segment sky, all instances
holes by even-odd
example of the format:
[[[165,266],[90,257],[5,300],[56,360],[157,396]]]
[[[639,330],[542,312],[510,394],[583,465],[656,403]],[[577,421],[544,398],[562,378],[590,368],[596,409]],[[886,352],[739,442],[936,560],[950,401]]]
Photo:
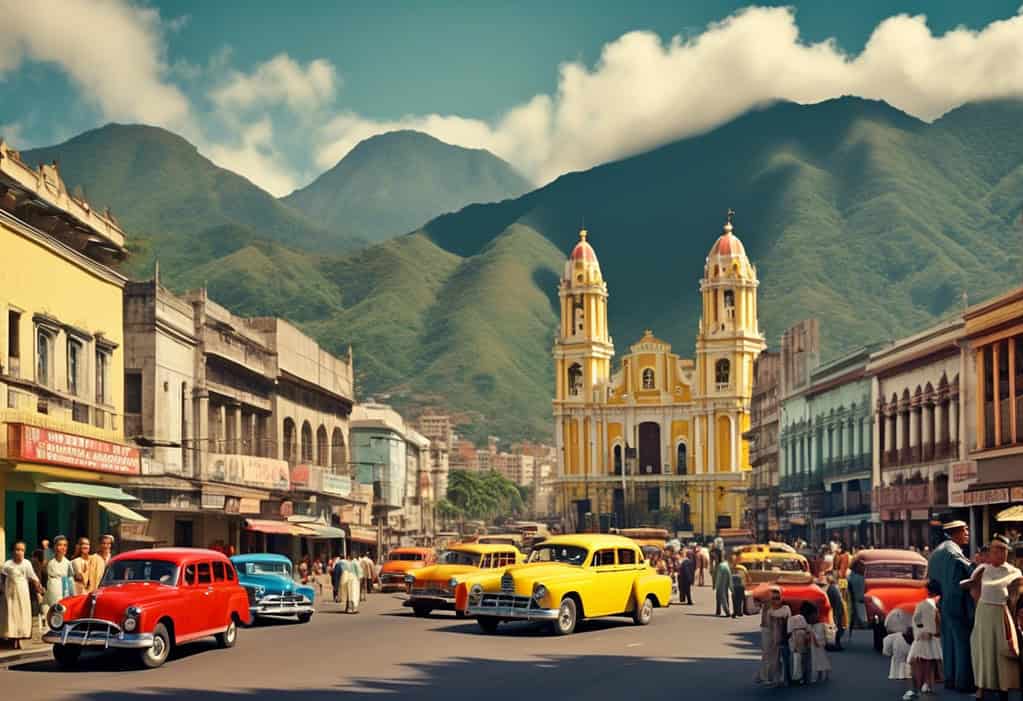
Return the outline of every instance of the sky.
[[[222,0],[0,0],[0,135],[19,149],[56,143],[109,122],[153,124],[180,133],[216,163],[239,173],[280,197],[329,169],[363,138],[399,128],[419,129],[452,144],[492,150],[540,186],[565,173],[627,156],[713,128],[758,105],[780,98],[808,103],[848,94],[883,100],[921,119],[932,120],[965,101],[1023,95],[1023,15],[1019,0],[967,0],[747,3],[720,0],[624,1],[412,2],[294,2]]]

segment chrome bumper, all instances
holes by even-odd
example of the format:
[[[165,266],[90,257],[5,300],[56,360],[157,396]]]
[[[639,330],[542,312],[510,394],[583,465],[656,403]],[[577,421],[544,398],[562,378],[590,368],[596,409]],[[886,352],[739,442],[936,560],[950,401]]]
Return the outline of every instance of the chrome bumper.
[[[65,628],[60,630],[50,630],[42,636],[43,642],[54,644],[123,649],[147,649],[153,646],[153,635],[148,633],[139,634],[125,633],[120,633],[113,635],[103,632],[85,633],[87,632],[70,631]]]
[[[525,620],[529,621],[538,620],[548,621],[557,619],[559,615],[559,609],[526,608],[507,606],[492,606],[468,605],[468,615],[495,617],[512,620]]]
[[[416,595],[411,595],[403,602],[403,606],[411,607],[417,603],[425,604],[437,609],[455,610],[455,598],[436,595]]]
[[[302,600],[304,601],[291,603],[286,602],[274,601],[264,603],[258,602],[250,606],[250,614],[253,616],[270,615],[296,615],[308,613],[314,613],[314,606],[313,602],[306,600]]]

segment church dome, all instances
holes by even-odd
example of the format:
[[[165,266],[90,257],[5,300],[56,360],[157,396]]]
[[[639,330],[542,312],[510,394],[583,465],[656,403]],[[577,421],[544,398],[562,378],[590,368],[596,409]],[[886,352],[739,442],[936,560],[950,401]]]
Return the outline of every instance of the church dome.
[[[571,252],[565,265],[563,278],[566,282],[589,283],[601,282],[602,276],[596,254],[593,248],[587,240],[588,232],[583,228],[579,233],[579,240]]]
[[[706,278],[711,279],[730,274],[741,277],[747,277],[753,275],[753,269],[748,260],[744,245],[738,237],[734,235],[733,217],[735,213],[730,209],[722,233],[712,246],[706,260]]]

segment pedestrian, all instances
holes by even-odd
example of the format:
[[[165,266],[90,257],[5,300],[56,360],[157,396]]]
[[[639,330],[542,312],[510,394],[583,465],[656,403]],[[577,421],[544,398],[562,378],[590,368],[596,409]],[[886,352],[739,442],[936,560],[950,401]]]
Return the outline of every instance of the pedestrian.
[[[789,638],[791,661],[791,681],[802,684],[808,684],[810,673],[810,657],[809,652],[810,628],[806,615],[808,605],[813,606],[808,602],[803,602],[798,613],[792,615],[788,618],[786,631]]]
[[[331,569],[331,579],[333,591],[333,601],[340,604],[341,588],[341,584],[343,579],[344,561],[343,557],[337,557],[333,562]]]
[[[716,597],[716,616],[720,616],[731,617],[730,611],[732,587],[732,578],[730,568],[726,560],[721,560],[716,569],[713,581],[713,585]]]
[[[737,618],[745,615],[746,586],[748,578],[748,573],[746,567],[740,564],[738,554],[733,554],[732,559],[733,563],[732,568],[731,582],[732,586],[732,617]]]
[[[856,628],[867,628],[867,618],[865,602],[866,585],[865,580],[865,563],[861,560],[855,560],[851,566],[847,580],[851,611],[849,631],[849,639],[852,640],[852,630]]]
[[[357,613],[359,601],[358,588],[355,565],[353,557],[350,552],[346,559],[342,561],[342,574],[341,587],[342,593],[341,597],[346,613]]]
[[[709,570],[710,562],[710,557],[707,548],[702,546],[696,546],[696,553],[697,583],[700,587],[706,586],[705,581],[705,576]]]
[[[12,640],[15,649],[22,649],[22,640],[31,639],[33,626],[31,597],[35,593],[41,592],[41,586],[32,564],[25,558],[26,546],[23,541],[18,541],[14,545],[11,559],[7,560],[0,571],[3,581],[5,616],[1,622],[3,626],[0,636]]]
[[[48,561],[53,558],[54,554],[53,550],[51,550],[51,544],[50,539],[44,538],[40,540],[40,548],[44,554],[44,561]]]
[[[36,578],[44,589],[46,580],[45,575],[45,557],[43,548],[38,548],[33,551],[30,562],[36,575]],[[32,616],[37,620],[41,630],[44,623],[43,618],[43,598],[42,589],[38,592],[33,592],[31,599]]]
[[[74,570],[67,555],[69,541],[64,535],[58,535],[54,540],[54,556],[46,564],[45,576],[42,580],[45,589],[44,608],[44,616],[48,609],[63,599],[74,594]]]
[[[825,592],[832,610],[833,619],[836,627],[835,643],[832,650],[837,651],[843,651],[842,640],[845,630],[845,612],[843,599],[836,582],[836,573],[833,571],[827,574],[827,584]]]
[[[891,658],[888,678],[892,680],[912,680],[912,671],[908,662],[913,636],[912,629],[907,620],[906,616],[889,616],[886,620],[886,627],[888,634],[882,641],[882,653]],[[907,701],[916,697],[915,691],[910,687],[904,694],[903,699]]]
[[[812,613],[812,618],[808,618],[811,632],[811,646],[810,650],[811,668],[811,681],[828,681],[831,670],[830,658],[826,649],[827,643],[827,628],[825,623],[820,620],[819,610],[814,605]]]
[[[942,526],[947,539],[933,551],[928,564],[929,578],[935,579],[942,594],[939,604],[944,675],[946,688],[970,694],[975,690],[970,645],[970,636],[973,623],[973,598],[960,587],[960,582],[970,577],[974,566],[965,556],[961,548],[969,542],[969,529],[964,521],[951,521]]]
[[[78,554],[72,563],[75,572],[76,594],[88,594],[98,589],[105,568],[104,562],[99,555],[91,552],[91,545],[89,539],[85,537],[80,537],[77,546]]]
[[[972,653],[972,667],[975,684],[981,692],[990,691],[998,692],[1004,696],[1009,690],[1020,688],[1019,639],[1010,613],[1009,602],[1015,602],[1023,575],[1016,567],[1006,562],[1010,545],[1008,538],[997,533],[990,543],[989,562],[976,568],[969,579],[962,581],[962,589],[979,592],[970,646]]]
[[[97,553],[97,555],[103,564],[103,570],[105,571],[106,566],[113,555],[114,541],[113,535],[109,534],[105,534],[100,537],[99,547]]]
[[[759,683],[778,685],[784,681],[787,685],[790,678],[790,669],[787,657],[787,621],[791,612],[788,606],[783,603],[781,589],[777,586],[772,586],[768,589],[769,601],[761,607],[761,664],[756,678]]]
[[[914,639],[907,658],[912,670],[915,690],[921,693],[932,693],[936,682],[939,680],[942,655],[940,640],[940,622],[936,599],[941,594],[936,580],[930,580],[927,585],[928,597],[917,604],[912,618]]]
[[[680,565],[679,576],[679,595],[680,603],[693,606],[692,593],[692,588],[694,583],[695,569],[695,564],[693,558],[689,557],[684,557]]]

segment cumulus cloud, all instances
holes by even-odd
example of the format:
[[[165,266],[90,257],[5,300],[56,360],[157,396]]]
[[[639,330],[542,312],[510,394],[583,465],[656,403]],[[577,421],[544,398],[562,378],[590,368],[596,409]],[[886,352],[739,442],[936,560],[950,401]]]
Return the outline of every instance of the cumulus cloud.
[[[35,0],[31,2],[3,2],[3,29],[0,33],[0,75],[17,68],[26,60],[52,64],[65,73],[79,89],[81,98],[96,107],[105,119],[159,124],[187,133],[192,131],[189,101],[177,87],[166,80],[167,70],[163,37],[165,28],[157,11],[132,5],[122,0]]]
[[[246,176],[258,185],[275,196],[283,196],[293,191],[298,185],[298,176],[288,168],[287,160],[280,151],[275,139],[273,123],[269,117],[263,117],[252,123],[246,124],[238,123],[235,129],[238,138],[231,143],[216,142],[207,145],[202,149],[213,161],[222,167]]]
[[[211,93],[212,100],[220,109],[241,110],[250,108],[283,105],[296,112],[317,110],[332,102],[335,96],[338,79],[333,64],[323,59],[313,60],[304,67],[286,54],[282,53],[259,65],[249,73],[235,71]]]
[[[626,156],[714,127],[758,105],[778,98],[808,103],[848,94],[883,100],[922,119],[931,120],[966,101],[1023,94],[1023,14],[993,22],[979,31],[958,28],[938,37],[927,28],[925,16],[896,15],[878,25],[860,55],[848,56],[832,41],[811,44],[800,39],[795,13],[789,8],[752,7],[710,25],[701,33],[677,36],[666,43],[651,32],[631,32],[606,45],[593,68],[576,61],[560,65],[557,93],[537,96],[491,123],[448,115],[411,115],[400,120],[377,122],[346,113],[335,118],[322,131],[318,162],[325,167],[344,155],[361,138],[396,128],[416,128],[457,145],[488,148],[542,184],[562,174]]]

